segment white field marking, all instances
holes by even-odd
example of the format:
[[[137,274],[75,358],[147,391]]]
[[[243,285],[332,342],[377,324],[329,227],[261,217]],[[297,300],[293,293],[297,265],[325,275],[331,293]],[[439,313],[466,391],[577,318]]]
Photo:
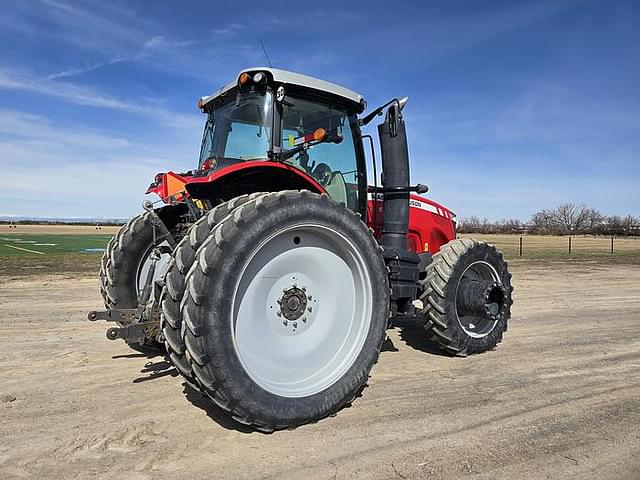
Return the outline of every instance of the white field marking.
[[[35,243],[32,245],[37,246],[56,246],[59,244],[49,243]]]
[[[34,244],[37,242],[33,240],[29,240],[15,239],[14,241],[15,243],[26,244]]]
[[[12,248],[30,253],[44,255],[44,252],[41,252],[24,248],[12,245],[7,244],[3,244],[7,247]]]

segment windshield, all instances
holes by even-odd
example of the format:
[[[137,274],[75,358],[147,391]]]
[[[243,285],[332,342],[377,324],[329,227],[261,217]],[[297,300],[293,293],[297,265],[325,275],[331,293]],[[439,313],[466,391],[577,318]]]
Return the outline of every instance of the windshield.
[[[209,113],[204,131],[200,153],[199,166],[209,159],[215,160],[214,167],[224,160],[232,163],[249,160],[265,160],[271,143],[272,103],[272,94],[267,91],[249,93],[238,97],[230,102],[220,106]]]
[[[289,159],[285,162],[304,171],[316,179],[334,200],[356,210],[358,203],[358,172],[354,137],[352,133],[352,123],[357,121],[355,116],[349,115],[347,111],[338,107],[323,103],[305,99],[291,98],[289,102],[283,106],[282,123],[282,135],[284,148],[293,148],[297,139],[313,133],[317,128],[322,128],[332,135],[343,139],[338,142],[328,142],[317,144]]]

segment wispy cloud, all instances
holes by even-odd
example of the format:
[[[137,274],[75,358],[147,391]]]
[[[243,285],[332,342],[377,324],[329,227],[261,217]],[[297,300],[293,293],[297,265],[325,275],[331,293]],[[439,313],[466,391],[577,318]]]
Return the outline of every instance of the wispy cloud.
[[[193,154],[188,147],[178,145],[171,139],[129,138],[114,135],[81,125],[63,125],[47,116],[0,108],[0,167],[3,173],[0,177],[0,210],[8,214],[19,215],[57,215],[78,216],[111,215],[126,217],[133,214],[142,200],[144,189],[156,172],[192,167],[195,160],[189,159]],[[197,142],[198,133],[192,132],[192,142]],[[109,193],[115,187],[119,194],[115,197]],[[105,209],[104,205],[108,198],[109,207]]]
[[[80,149],[89,149],[93,151],[105,149],[112,151],[116,149],[130,148],[133,144],[125,138],[106,135],[87,128],[71,127],[63,127],[45,116],[7,109],[0,109],[0,138],[8,139],[15,144],[17,142],[25,142],[29,144],[46,143],[49,147],[56,145],[75,150]]]
[[[216,35],[228,35],[237,33],[242,30],[246,28],[246,26],[242,24],[236,23],[231,23],[231,24],[213,29],[212,32]]]
[[[114,58],[106,61],[94,63],[89,65],[75,67],[71,67],[56,73],[51,74],[46,77],[49,80],[53,80],[63,78],[71,77],[91,72],[103,67],[115,64],[120,63],[127,60],[124,58]]]
[[[12,71],[6,68],[0,67],[0,89],[24,91],[41,95],[56,97],[77,105],[115,110],[149,117],[167,126],[182,128],[200,128],[201,120],[200,116],[180,113],[167,110],[153,103],[145,104],[136,103],[109,95],[94,89],[73,84],[49,79],[39,79],[28,73]],[[157,100],[158,105],[161,100]]]
[[[149,38],[151,32],[157,31],[158,27],[147,19],[137,17],[134,13],[121,5],[116,6],[106,2],[92,2],[86,3],[82,6],[57,0],[40,0],[47,15],[47,21],[52,23],[54,27],[47,30],[48,34],[65,41],[77,48],[84,48],[110,53],[140,46]]]

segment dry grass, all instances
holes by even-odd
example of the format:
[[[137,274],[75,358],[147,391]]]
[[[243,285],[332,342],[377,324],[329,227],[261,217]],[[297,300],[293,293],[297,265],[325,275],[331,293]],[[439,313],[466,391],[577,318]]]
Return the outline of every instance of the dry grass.
[[[17,228],[10,228],[6,225],[0,225],[0,235],[10,234],[41,235],[94,235],[98,234],[107,235],[114,235],[119,230],[120,226],[103,226],[98,231],[95,226],[77,225],[17,225]]]
[[[571,237],[572,251],[569,255],[568,246],[569,236],[559,236],[523,235],[523,256],[519,256],[519,245],[520,235],[498,234],[477,234],[471,235],[465,234],[461,237],[472,237],[487,241],[496,245],[505,255],[510,260],[543,262],[548,261],[558,261],[613,264],[627,264],[640,265],[640,238],[626,238],[622,237],[614,239],[614,253],[611,253],[611,237],[575,236]]]

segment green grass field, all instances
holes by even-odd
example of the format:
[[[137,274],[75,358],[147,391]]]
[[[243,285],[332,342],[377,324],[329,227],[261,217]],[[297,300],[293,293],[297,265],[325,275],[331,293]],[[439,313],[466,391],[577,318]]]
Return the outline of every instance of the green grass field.
[[[56,229],[55,233],[42,233],[4,232],[0,233],[0,276],[9,277],[19,277],[27,275],[54,274],[94,274],[98,272],[102,253],[111,237],[111,233],[90,234],[69,234],[59,233]]]
[[[45,256],[66,254],[73,253],[101,253],[105,248],[112,235],[106,234],[85,235],[47,234],[32,234],[13,233],[9,234],[0,234],[0,257],[7,256]]]

